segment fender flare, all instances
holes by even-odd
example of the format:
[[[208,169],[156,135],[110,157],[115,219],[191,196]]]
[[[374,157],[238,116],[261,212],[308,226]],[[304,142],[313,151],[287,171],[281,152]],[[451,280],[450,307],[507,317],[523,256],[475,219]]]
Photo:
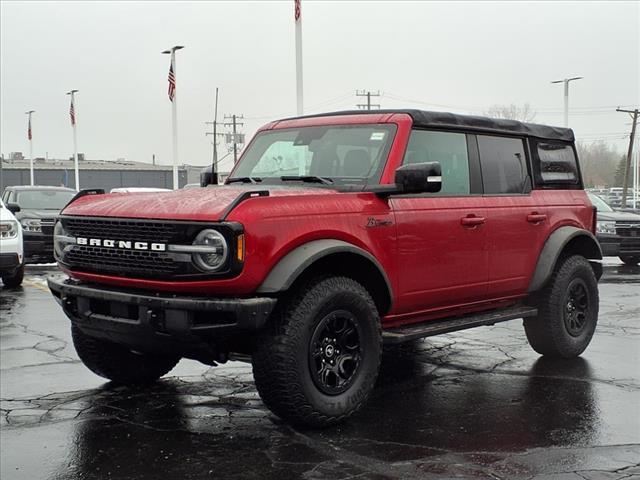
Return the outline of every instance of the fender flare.
[[[551,276],[554,268],[561,253],[566,246],[574,239],[580,237],[584,237],[589,245],[593,249],[590,254],[584,256],[589,259],[602,259],[602,253],[600,245],[596,238],[590,231],[571,226],[565,226],[559,228],[552,233],[547,240],[539,256],[535,271],[529,284],[528,291],[529,293],[537,291],[544,287]]]
[[[281,258],[269,273],[257,290],[258,293],[277,293],[287,290],[306,269],[321,258],[338,253],[348,253],[358,255],[364,258],[374,265],[385,281],[390,301],[393,302],[393,293],[390,282],[384,269],[375,257],[365,250],[347,242],[335,239],[322,239],[312,241],[297,247]]]

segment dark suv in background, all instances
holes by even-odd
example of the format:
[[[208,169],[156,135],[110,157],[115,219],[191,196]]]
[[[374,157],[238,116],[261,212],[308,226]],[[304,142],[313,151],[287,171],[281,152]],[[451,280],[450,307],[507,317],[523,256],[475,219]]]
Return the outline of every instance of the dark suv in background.
[[[63,187],[43,186],[10,186],[5,189],[2,199],[9,210],[13,212],[16,218],[22,224],[24,243],[24,254],[26,263],[48,263],[54,261],[53,252],[53,227],[60,211],[76,194],[75,190]]]
[[[640,262],[640,215],[628,212],[614,210],[611,206],[600,197],[592,193],[588,193],[589,198],[592,203],[597,209],[597,222],[596,235],[602,249],[603,256],[618,256],[625,264],[636,265]]]

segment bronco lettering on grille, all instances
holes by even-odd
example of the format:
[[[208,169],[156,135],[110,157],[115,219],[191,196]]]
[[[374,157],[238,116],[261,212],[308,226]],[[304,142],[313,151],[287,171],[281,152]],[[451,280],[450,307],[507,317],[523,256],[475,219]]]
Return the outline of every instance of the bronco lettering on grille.
[[[166,244],[162,243],[136,242],[119,240],[90,238],[82,237],[76,237],[76,245],[100,246],[110,248],[127,249],[142,250],[163,251],[167,250]]]

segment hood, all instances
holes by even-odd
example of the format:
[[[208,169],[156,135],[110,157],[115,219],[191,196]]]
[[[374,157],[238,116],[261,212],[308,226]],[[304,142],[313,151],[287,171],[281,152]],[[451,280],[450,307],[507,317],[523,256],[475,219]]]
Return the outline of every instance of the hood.
[[[634,213],[614,211],[615,212],[603,212],[597,211],[597,220],[602,221],[610,221],[633,222],[640,222],[640,215],[634,214]]]
[[[325,195],[336,194],[335,190],[325,188],[293,186],[263,185],[235,185],[185,189],[168,192],[140,193],[120,193],[96,195],[88,195],[79,198],[61,212],[66,215],[178,220],[215,221],[225,216],[240,196],[249,192],[268,191],[270,197],[309,195]]]
[[[0,220],[4,221],[11,220],[15,220],[15,217],[12,212],[5,208],[1,206],[0,207]]]
[[[47,210],[41,209],[22,209],[14,215],[18,220],[27,219],[41,219],[45,218],[50,219],[54,219],[58,217],[60,211],[51,209]]]

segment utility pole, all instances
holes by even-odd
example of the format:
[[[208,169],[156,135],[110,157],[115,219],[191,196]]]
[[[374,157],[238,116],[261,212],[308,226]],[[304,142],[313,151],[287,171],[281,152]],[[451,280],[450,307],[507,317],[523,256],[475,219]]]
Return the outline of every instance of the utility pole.
[[[223,135],[218,133],[217,132],[217,118],[218,96],[218,88],[216,87],[214,107],[214,118],[213,122],[204,122],[208,125],[213,125],[213,132],[206,132],[205,135],[213,135],[213,139],[212,144],[213,144],[212,167],[212,183],[217,186],[218,182],[218,174],[217,170],[218,156],[217,151],[218,135]]]
[[[242,115],[225,115],[224,119],[231,119],[231,122],[225,122],[223,125],[227,127],[232,126],[232,134],[227,134],[227,143],[233,143],[234,166],[236,164],[238,159],[237,152],[237,148],[238,144],[244,144],[244,134],[237,132],[237,126],[243,126],[243,123],[236,120],[240,119],[244,119]]]
[[[31,118],[33,113],[36,112],[33,110],[29,110],[31,111],[25,112],[28,117],[28,135],[30,155],[29,154],[30,160],[30,185],[34,186],[34,175],[33,154],[33,150]]]
[[[585,77],[573,77],[571,78],[566,78],[562,80],[551,81],[552,84],[560,83],[564,83],[564,127],[568,128],[569,96],[569,82],[581,79]]]
[[[629,144],[625,168],[624,180],[623,185],[622,200],[621,207],[625,209],[627,202],[627,195],[629,176],[631,163],[633,152],[634,141],[638,117],[639,109],[628,110],[617,108],[616,111],[621,112],[629,113],[632,117],[632,128],[630,136]]]
[[[379,109],[381,104],[371,104],[371,97],[380,97],[380,91],[374,92],[362,90],[356,90],[356,97],[367,97],[367,104],[357,104],[358,109],[362,109],[371,110],[373,107]]]

